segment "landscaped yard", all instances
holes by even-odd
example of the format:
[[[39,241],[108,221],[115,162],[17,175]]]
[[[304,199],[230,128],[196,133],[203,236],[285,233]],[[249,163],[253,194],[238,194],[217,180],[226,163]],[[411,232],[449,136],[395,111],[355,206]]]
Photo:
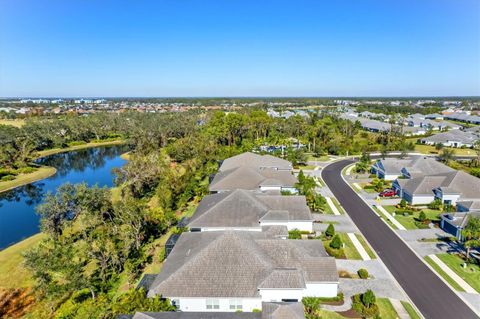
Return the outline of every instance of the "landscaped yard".
[[[322,211],[324,214],[328,214],[333,215],[333,212],[330,206],[331,205],[327,205],[329,204],[327,203],[323,206]]]
[[[407,229],[420,229],[415,222],[419,217],[420,211],[413,212],[413,214],[405,216],[401,214],[396,213],[399,209],[394,206],[382,206],[391,214],[395,213],[394,218]],[[441,213],[439,210],[425,209],[421,210],[426,214],[426,218],[432,221],[440,221],[439,214]],[[425,228],[429,227],[425,224]]]
[[[463,263],[464,263],[463,259],[459,256],[454,254],[438,254],[437,257],[453,270],[458,275],[473,288],[478,292],[480,292],[480,266],[476,264],[468,264],[466,268],[463,268]]]
[[[442,151],[436,150],[435,146],[420,144],[415,144],[415,151],[424,154],[438,154]],[[443,149],[449,149],[454,151],[456,155],[475,155],[475,151],[471,149],[465,148],[467,149],[446,147]],[[420,138],[416,137],[414,138],[410,138],[406,140],[415,143]]]
[[[346,258],[349,259],[361,260],[362,259],[359,253],[346,233],[339,233],[340,237],[342,241],[345,245],[345,247],[343,248]]]

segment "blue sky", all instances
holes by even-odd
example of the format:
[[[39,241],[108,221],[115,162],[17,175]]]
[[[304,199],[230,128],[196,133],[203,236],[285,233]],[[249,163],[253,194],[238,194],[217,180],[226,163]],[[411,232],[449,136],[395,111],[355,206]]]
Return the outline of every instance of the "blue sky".
[[[45,0],[1,0],[0,5],[0,96],[226,96],[417,96],[480,95],[480,0],[404,0],[400,1],[386,0],[291,1],[243,0],[196,1],[186,0],[157,1]]]

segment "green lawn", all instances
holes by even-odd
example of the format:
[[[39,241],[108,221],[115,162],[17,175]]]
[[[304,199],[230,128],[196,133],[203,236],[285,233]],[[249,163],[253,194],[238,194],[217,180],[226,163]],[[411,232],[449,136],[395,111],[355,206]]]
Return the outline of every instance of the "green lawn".
[[[313,165],[300,165],[298,168],[298,169],[303,170],[314,170],[315,166]]]
[[[355,234],[355,235],[362,245],[371,259],[375,259],[376,257],[376,255],[369,245],[367,243],[363,236],[359,234]]]
[[[41,166],[33,172],[28,174],[21,174],[16,176],[14,180],[8,181],[4,181],[0,182],[0,192],[3,192],[21,186],[25,185],[44,179],[53,175],[56,173],[56,169],[52,167],[46,166]]]
[[[388,225],[389,225],[394,229],[399,229],[381,212],[376,207],[372,207],[375,212],[384,220],[385,220]],[[388,212],[388,209],[387,210]]]
[[[421,319],[417,312],[411,304],[405,301],[401,301],[401,303],[409,315],[411,319]]]
[[[333,212],[331,208],[328,204],[329,203],[326,203],[323,208],[322,211],[324,214],[328,214],[333,215]]]
[[[437,257],[442,261],[466,282],[473,288],[478,292],[480,292],[480,266],[473,264],[468,264],[466,268],[463,268],[462,266],[464,262],[462,258],[457,255],[451,254],[438,254]]]
[[[456,290],[459,291],[464,292],[464,290],[450,277],[434,262],[433,261],[430,257],[426,256],[425,259],[428,264],[444,279]]]
[[[346,258],[349,259],[362,260],[362,259],[359,253],[346,233],[338,233],[342,241],[345,245],[344,250],[343,248]]]
[[[424,154],[438,154],[442,151],[436,150],[435,146],[420,144],[415,144],[415,151]],[[443,149],[449,149],[454,151],[456,156],[457,155],[475,155],[475,151],[471,149],[454,148],[446,147]],[[412,141],[415,143],[418,138],[410,138],[412,139],[407,139]]]
[[[343,208],[343,206],[342,208],[338,201],[335,197],[332,197],[331,199],[333,203],[336,207],[340,213],[341,214],[345,214],[345,212]]]
[[[39,243],[39,241],[45,236],[40,233],[27,238],[24,240],[5,249],[0,252],[0,288],[20,288],[32,286],[33,280],[28,270],[23,267],[23,258],[22,254],[28,249]]]
[[[388,298],[377,298],[376,302],[379,308],[380,316],[383,319],[394,319],[398,318],[398,315]]]
[[[395,214],[394,218],[407,229],[411,230],[412,229],[418,229],[417,225],[415,223],[415,218],[418,218],[419,216],[420,211],[416,212],[415,211],[413,215],[404,216],[399,214]],[[426,215],[427,219],[429,219],[433,221],[437,221],[439,220],[439,216],[438,216],[441,212],[437,210],[425,209],[423,209]],[[383,206],[383,208],[393,215],[398,209],[394,206],[389,205],[391,206]]]

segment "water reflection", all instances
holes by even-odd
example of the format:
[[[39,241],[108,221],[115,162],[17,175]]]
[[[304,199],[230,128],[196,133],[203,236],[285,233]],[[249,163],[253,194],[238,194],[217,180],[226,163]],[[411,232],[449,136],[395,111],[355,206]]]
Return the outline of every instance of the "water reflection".
[[[51,166],[57,168],[57,173],[53,176],[41,181],[17,188],[0,194],[0,250],[38,232],[39,228],[39,218],[35,211],[35,207],[40,203],[47,192],[53,192],[61,185],[67,182],[74,183],[85,182],[90,185],[113,186],[113,168],[122,166],[125,162],[119,155],[129,150],[127,146],[112,146],[87,149],[52,155],[38,160],[38,164]]]

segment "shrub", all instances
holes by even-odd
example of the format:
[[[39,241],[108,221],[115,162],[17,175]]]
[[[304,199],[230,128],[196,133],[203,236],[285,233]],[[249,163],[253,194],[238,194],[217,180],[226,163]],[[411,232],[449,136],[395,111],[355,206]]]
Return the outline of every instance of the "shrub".
[[[339,235],[337,233],[333,238],[329,245],[332,248],[336,249],[340,249],[342,247],[343,243]]]
[[[362,268],[358,270],[357,273],[361,279],[367,279],[369,276],[369,274],[367,270],[363,268]]]
[[[291,239],[301,239],[302,232],[301,231],[297,229],[294,229],[288,232],[289,234],[288,238]]]
[[[435,199],[435,200],[428,204],[427,207],[430,209],[438,210],[442,207],[442,203],[440,199]]]
[[[414,211],[412,210],[402,209],[404,210],[396,210],[395,213],[401,215],[407,216],[408,215],[413,215],[414,213]]]
[[[345,258],[345,255],[343,249],[335,249],[333,248],[329,245],[325,245],[325,249],[327,253],[331,256],[336,258],[343,259]]]
[[[421,222],[423,222],[427,220],[427,219],[426,215],[424,211],[421,211],[419,214],[418,220]]]
[[[399,204],[400,207],[402,208],[406,208],[407,206],[407,201],[404,199],[402,199]]]
[[[313,315],[319,310],[320,306],[320,299],[315,297],[305,297],[301,299],[304,306],[305,311],[307,315]]]
[[[3,176],[0,180],[1,181],[10,181],[15,179],[15,176],[13,175],[5,175],[7,176]]]
[[[32,173],[36,171],[36,168],[27,166],[27,167],[18,168],[15,172],[18,174],[27,174]]]
[[[334,236],[335,234],[335,230],[333,224],[329,224],[329,225],[326,230],[325,233],[326,236],[330,238]]]
[[[364,305],[364,306],[368,308],[376,302],[376,297],[372,290],[368,289],[362,296],[362,302]]]
[[[364,317],[373,317],[379,315],[379,309],[377,304],[376,306],[376,299],[375,295],[372,290],[368,290],[363,294],[358,294],[353,296],[352,299],[353,303],[352,307],[356,312],[360,314]]]
[[[71,142],[70,142],[66,145],[71,146],[75,146],[87,144],[86,143],[85,141],[73,141]]]

